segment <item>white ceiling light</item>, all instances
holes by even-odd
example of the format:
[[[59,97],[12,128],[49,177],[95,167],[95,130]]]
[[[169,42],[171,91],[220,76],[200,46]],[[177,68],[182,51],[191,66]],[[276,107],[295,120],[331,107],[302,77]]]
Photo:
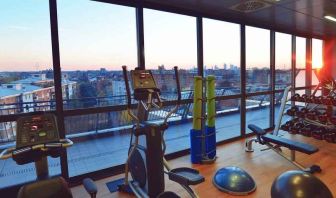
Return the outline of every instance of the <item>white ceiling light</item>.
[[[324,16],[325,19],[332,20],[330,21],[336,22],[336,18],[332,16],[328,15]]]

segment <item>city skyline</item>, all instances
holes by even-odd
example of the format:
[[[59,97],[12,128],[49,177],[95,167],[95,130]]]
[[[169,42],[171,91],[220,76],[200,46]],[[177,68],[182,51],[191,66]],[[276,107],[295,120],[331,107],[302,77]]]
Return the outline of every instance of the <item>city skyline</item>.
[[[63,71],[74,70],[96,70],[103,67],[109,70],[120,70],[121,65],[127,65],[131,68],[137,65],[135,9],[128,7],[83,0],[70,1],[64,0],[58,0],[58,11],[59,35],[61,67]],[[29,0],[25,1],[15,0],[0,1],[0,41],[2,45],[0,49],[0,71],[34,71],[50,69],[52,62],[49,13],[48,1],[38,0]],[[162,64],[168,69],[176,65],[182,68],[189,69],[197,65],[196,18],[187,16],[148,9],[144,9],[145,56],[147,68],[153,69]],[[209,19],[204,19],[204,65],[211,66],[229,64],[240,66],[240,44],[239,25],[231,23]],[[247,26],[246,34],[247,46],[247,67],[269,67],[269,30],[251,27]],[[277,54],[276,61],[280,68],[285,66],[290,67],[288,63],[288,47],[281,42],[276,42],[276,48],[281,52]],[[317,68],[322,66],[322,42],[314,42],[313,50],[314,50],[313,66]]]

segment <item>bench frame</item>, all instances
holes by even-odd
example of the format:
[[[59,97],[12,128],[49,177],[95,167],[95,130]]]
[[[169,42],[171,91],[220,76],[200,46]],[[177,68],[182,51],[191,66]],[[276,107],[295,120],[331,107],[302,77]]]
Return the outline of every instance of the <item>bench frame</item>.
[[[313,173],[317,172],[321,172],[321,168],[317,165],[312,165],[312,166],[307,168],[302,165],[296,161],[296,151],[291,149],[289,149],[290,151],[290,156],[287,156],[282,150],[280,145],[273,144],[268,142],[262,141],[262,135],[261,138],[255,138],[247,140],[246,139],[245,147],[245,151],[248,152],[254,152],[253,146],[252,143],[254,142],[258,143],[262,145],[266,145],[268,148],[260,150],[263,151],[268,150],[270,149],[274,151],[285,159],[291,163],[299,169],[306,172]],[[262,142],[259,141],[261,140]]]

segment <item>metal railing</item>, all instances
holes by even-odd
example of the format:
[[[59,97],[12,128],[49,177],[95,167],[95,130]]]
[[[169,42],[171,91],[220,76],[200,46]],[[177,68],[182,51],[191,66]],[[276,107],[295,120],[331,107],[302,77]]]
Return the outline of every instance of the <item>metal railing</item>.
[[[117,111],[101,113],[73,116],[65,117],[66,134],[73,138],[96,134],[107,133],[113,134],[114,133],[126,131],[131,128],[133,123],[125,110],[123,111]],[[36,101],[34,102],[27,102],[7,104],[0,104],[0,111],[1,115],[6,115],[16,113],[20,113],[38,111],[46,111],[55,109],[55,101]],[[102,97],[62,100],[65,108],[66,109],[72,109],[82,107],[90,103],[91,107],[99,107],[104,106],[125,104],[126,100],[125,95],[120,96]],[[222,100],[216,102],[216,106],[217,116],[222,116],[228,113],[234,112],[239,113],[240,105],[239,98],[236,99]],[[0,123],[0,144],[11,142],[15,140],[16,122],[7,122],[5,123]],[[192,115],[193,103],[181,104],[176,113],[171,116],[170,123],[176,123],[176,121],[187,121],[192,119]],[[255,109],[271,105],[269,95],[259,95],[257,96],[252,96],[247,99],[247,109]],[[163,119],[172,106],[167,106],[160,110],[153,110],[149,115],[149,120],[155,121]],[[239,94],[240,90],[236,88],[218,88],[216,91],[216,95],[222,95],[220,96]],[[176,100],[176,94],[173,92],[163,92],[162,97],[166,100]],[[182,95],[182,99],[193,99],[193,91],[184,91]],[[282,97],[281,93],[275,95],[276,97],[275,104],[278,104]]]

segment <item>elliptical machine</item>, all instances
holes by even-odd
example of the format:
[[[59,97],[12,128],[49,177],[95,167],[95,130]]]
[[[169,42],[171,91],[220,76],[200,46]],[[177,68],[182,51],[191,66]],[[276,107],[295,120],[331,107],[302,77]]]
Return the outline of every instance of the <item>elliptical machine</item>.
[[[161,110],[163,104],[160,95],[160,90],[157,86],[153,76],[150,70],[135,69],[130,72],[132,81],[133,93],[133,98],[138,101],[137,110],[137,115],[132,114],[131,94],[126,66],[122,66],[127,96],[127,109],[128,113],[135,123],[131,135],[130,145],[128,157],[125,166],[125,175],[124,184],[119,185],[119,191],[125,192],[129,192],[129,188],[138,197],[144,198],[148,197],[152,198],[157,197],[180,197],[174,193],[165,191],[164,173],[168,174],[169,179],[179,184],[188,192],[191,197],[198,197],[196,193],[190,187],[190,185],[195,185],[204,181],[204,177],[195,169],[185,167],[181,168],[171,169],[164,157],[166,147],[163,135],[168,126],[167,122],[169,117],[177,110],[181,100],[181,93],[178,72],[178,68],[174,67],[178,98],[177,104],[164,118],[163,123],[148,122],[148,117],[150,110],[154,107]],[[129,180],[129,171],[133,180]],[[146,140],[142,145],[140,140]]]
[[[1,152],[0,157],[1,160],[5,160],[11,158],[19,165],[21,165],[34,162],[37,176],[37,181],[22,186],[19,191],[17,197],[20,198],[53,198],[58,197],[67,198],[71,198],[72,194],[70,189],[64,178],[59,176],[51,177],[49,174],[47,157],[50,156],[54,158],[59,157],[64,149],[73,145],[73,142],[69,139],[60,139],[55,115],[49,113],[39,112],[35,112],[30,114],[26,114],[17,120],[16,146],[12,148],[8,148]],[[83,184],[87,192],[90,194],[91,198],[95,198],[97,193],[97,188],[93,181],[87,178],[83,180]]]

